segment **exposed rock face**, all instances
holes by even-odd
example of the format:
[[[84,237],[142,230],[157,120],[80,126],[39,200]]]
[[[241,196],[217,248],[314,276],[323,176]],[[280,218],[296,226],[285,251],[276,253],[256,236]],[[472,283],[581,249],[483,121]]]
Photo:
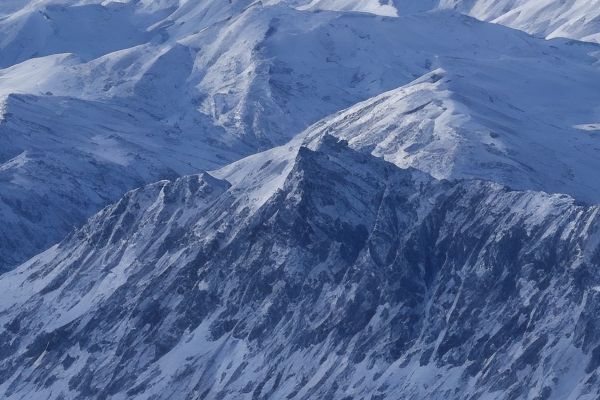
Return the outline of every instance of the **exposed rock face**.
[[[350,149],[327,134],[280,153],[271,151],[245,165],[244,173],[215,172],[230,181],[205,174],[157,183],[129,193],[120,201],[102,211],[65,240],[0,279],[0,367],[0,394],[7,399],[49,398],[56,399],[112,398],[155,399],[348,399],[419,398],[442,399],[595,399],[599,396],[600,334],[600,227],[599,208],[579,206],[568,196],[516,191],[485,181],[437,181],[418,171],[401,169],[380,159]],[[268,178],[283,175],[279,182]]]

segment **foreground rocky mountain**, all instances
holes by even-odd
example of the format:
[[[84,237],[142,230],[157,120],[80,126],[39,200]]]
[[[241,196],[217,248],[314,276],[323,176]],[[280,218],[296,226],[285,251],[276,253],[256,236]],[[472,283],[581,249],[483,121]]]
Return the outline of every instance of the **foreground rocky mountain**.
[[[600,226],[599,207],[580,206],[570,196],[514,191],[487,181],[438,181],[413,169],[401,169],[381,159],[352,149],[328,135],[316,135],[255,155],[214,172],[156,183],[131,192],[92,218],[87,225],[61,242],[0,279],[0,349],[0,392],[5,399],[74,399],[95,398],[118,399],[256,399],[261,398],[328,399],[596,399],[600,394],[599,376]]]
[[[335,1],[136,1],[121,2],[5,1],[0,9],[0,92],[0,270],[11,268],[63,238],[101,208],[119,199],[126,191],[154,181],[216,168],[258,151],[283,143],[320,120],[363,101],[381,101],[378,96],[391,90],[408,94],[416,81],[430,79],[441,69],[447,77],[438,83],[428,105],[418,99],[419,91],[405,100],[397,96],[379,106],[379,112],[390,116],[378,122],[379,133],[366,130],[350,144],[368,152],[374,137],[387,139],[373,151],[400,165],[421,168],[439,178],[472,177],[491,179],[520,188],[564,192],[588,202],[599,202],[600,194],[592,182],[600,165],[598,145],[600,86],[597,46],[565,40],[544,41],[498,25],[485,23],[449,11],[419,12],[448,7],[431,2]],[[420,127],[406,122],[424,117]]]

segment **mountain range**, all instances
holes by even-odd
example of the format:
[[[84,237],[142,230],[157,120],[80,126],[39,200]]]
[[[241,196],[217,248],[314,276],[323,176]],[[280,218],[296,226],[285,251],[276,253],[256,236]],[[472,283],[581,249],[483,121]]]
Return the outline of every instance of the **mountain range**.
[[[0,64],[8,67],[0,71],[1,186],[0,212],[5,223],[1,229],[0,265],[6,270],[54,243],[110,202],[118,200],[126,191],[146,183],[214,168],[286,141],[330,115],[393,90],[402,91],[440,68],[450,77],[438,84],[430,104],[412,117],[427,115],[409,137],[394,140],[396,123],[381,127],[393,133],[386,144],[375,150],[402,166],[420,166],[437,178],[457,177],[498,178],[502,183],[526,189],[565,192],[586,201],[598,201],[598,189],[588,183],[598,167],[599,82],[597,78],[599,49],[595,44],[558,39],[547,41],[448,11],[414,12],[398,17],[342,11],[312,11],[318,4],[291,6],[287,3],[207,2],[172,3],[172,2],[33,3],[0,21],[5,35]],[[93,35],[103,38],[100,46],[89,46]],[[335,2],[320,2],[320,7],[334,9]],[[436,149],[446,154],[438,160]],[[436,162],[420,162],[435,157]],[[346,3],[351,8],[360,3]]]
[[[0,396],[7,399],[457,399],[597,399],[600,395],[600,324],[598,319],[600,284],[600,186],[595,182],[600,160],[600,3],[595,0],[269,0],[186,1],[174,0],[11,0],[0,3]]]

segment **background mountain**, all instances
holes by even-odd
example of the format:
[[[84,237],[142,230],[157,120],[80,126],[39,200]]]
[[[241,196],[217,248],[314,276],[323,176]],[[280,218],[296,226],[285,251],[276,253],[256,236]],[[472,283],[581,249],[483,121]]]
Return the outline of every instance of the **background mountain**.
[[[553,38],[561,37],[600,43],[600,0],[569,0],[565,1],[549,0],[378,0],[313,0],[307,5],[303,5],[302,9],[354,10],[388,16],[406,15],[411,13],[436,10],[454,10],[481,20],[500,24],[525,31],[538,37]]]
[[[594,42],[600,42],[600,2],[596,0],[570,0],[566,1],[542,0],[441,0],[439,4],[444,8],[450,8],[470,15],[479,19],[501,24],[526,31],[537,36],[550,38],[563,37]]]
[[[545,67],[542,55],[535,63],[525,60],[506,59],[482,60],[483,65],[471,60],[465,64],[464,60],[444,60],[445,69],[438,69],[404,86],[384,93],[324,119],[307,130],[306,134],[325,132],[348,140],[352,147],[384,158],[402,167],[413,167],[426,172],[439,179],[466,178],[487,179],[521,189],[533,189],[556,193],[568,193],[580,200],[592,203],[600,202],[600,188],[595,182],[600,147],[598,126],[576,123],[585,120],[594,120],[595,110],[578,106],[586,95],[574,88],[586,86],[590,89],[597,86],[596,71],[590,69],[587,81],[586,73],[576,74],[567,81],[560,67]],[[550,101],[539,100],[547,92],[555,92]],[[579,78],[588,82],[581,85],[574,83]],[[590,104],[598,104],[598,100],[590,98]],[[554,66],[554,58],[548,62]]]

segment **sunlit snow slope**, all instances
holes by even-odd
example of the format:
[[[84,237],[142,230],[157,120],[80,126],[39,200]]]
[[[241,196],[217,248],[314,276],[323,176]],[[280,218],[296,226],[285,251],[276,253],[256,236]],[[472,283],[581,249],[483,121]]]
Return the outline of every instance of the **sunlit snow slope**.
[[[555,0],[440,0],[440,7],[445,8],[451,8],[468,14],[476,18],[502,24],[531,33],[538,36],[550,38],[557,37],[563,37],[596,42],[600,42],[600,0],[566,0],[561,1]]]

